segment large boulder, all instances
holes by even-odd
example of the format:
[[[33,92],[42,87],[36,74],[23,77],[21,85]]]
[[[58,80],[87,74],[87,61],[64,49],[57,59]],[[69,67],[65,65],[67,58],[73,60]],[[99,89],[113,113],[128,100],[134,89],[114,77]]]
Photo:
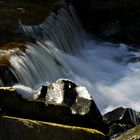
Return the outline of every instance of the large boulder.
[[[72,115],[74,120],[73,123],[75,125],[87,127],[92,128],[96,128],[104,132],[104,133],[108,133],[108,129],[104,123],[102,119],[102,116],[100,112],[87,89],[84,87],[79,86],[77,85],[73,82],[69,80],[65,79],[60,79],[56,81],[47,86],[43,86],[41,90],[42,91],[38,93],[34,96],[38,99],[45,100],[45,104],[48,105],[50,104],[55,105],[60,105],[68,107],[71,111],[71,115]]]
[[[87,140],[85,139],[92,140],[104,140],[106,139],[103,133],[99,131],[92,129],[83,128],[71,126],[62,125],[58,124],[42,122],[24,119],[18,118],[16,118],[4,116],[2,117],[0,117],[0,139],[3,140],[8,140],[12,139],[17,140],[45,140],[43,139],[50,140],[78,140],[76,139],[83,140]]]
[[[108,133],[108,128],[104,123],[101,115],[97,107],[90,97],[87,93],[81,93],[77,93],[75,88],[77,87],[77,91],[81,92],[80,91],[79,87],[71,81],[59,80],[48,86],[47,91],[48,91],[49,91],[45,97],[45,100],[31,100],[31,96],[29,100],[22,98],[22,95],[18,94],[14,88],[0,88],[0,107],[4,113],[5,115],[14,116],[32,119],[46,121],[53,122],[70,125],[92,128],[99,130],[106,134]],[[64,89],[60,89],[58,85],[54,85],[57,83],[58,84],[59,82],[64,84],[66,82],[65,88]],[[60,101],[57,95],[61,96],[64,100],[60,100],[63,102],[57,102],[55,101]],[[67,95],[66,95],[62,97],[61,93],[64,95],[64,91],[62,90],[65,90],[65,95],[67,92]],[[85,97],[84,98],[84,94],[87,96]],[[42,91],[46,91],[46,90],[40,90]]]
[[[41,100],[45,100],[46,105],[49,104],[60,104],[66,106],[70,108],[73,114],[77,114],[82,115],[88,114],[90,111],[90,106],[93,104],[95,104],[90,95],[90,94],[86,88],[81,86],[76,85],[75,83],[70,80],[66,79],[60,79],[52,83],[47,86],[42,86],[41,90],[36,94],[34,96],[35,99]],[[98,112],[100,115],[99,111],[100,110],[95,111]]]

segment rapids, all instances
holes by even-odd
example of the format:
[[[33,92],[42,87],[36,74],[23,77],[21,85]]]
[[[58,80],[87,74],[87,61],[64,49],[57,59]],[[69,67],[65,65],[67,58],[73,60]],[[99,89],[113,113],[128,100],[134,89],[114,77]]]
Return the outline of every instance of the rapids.
[[[140,56],[140,52],[130,50],[130,46],[123,44],[114,44],[106,42],[98,41],[91,37],[86,33],[85,33],[80,24],[74,10],[72,6],[68,7],[62,4],[56,13],[51,13],[49,17],[42,24],[34,26],[30,26],[22,25],[21,30],[28,36],[32,36],[37,39],[36,44],[27,44],[26,52],[22,52],[11,55],[10,60],[11,70],[14,75],[18,80],[20,84],[24,85],[33,89],[33,90],[30,89],[32,95],[34,90],[38,89],[41,85],[46,84],[55,80],[59,78],[67,78],[73,81],[82,86],[87,87],[97,105],[102,113],[104,113],[113,109],[120,106],[132,108],[140,112],[140,62],[136,61],[131,61]]]

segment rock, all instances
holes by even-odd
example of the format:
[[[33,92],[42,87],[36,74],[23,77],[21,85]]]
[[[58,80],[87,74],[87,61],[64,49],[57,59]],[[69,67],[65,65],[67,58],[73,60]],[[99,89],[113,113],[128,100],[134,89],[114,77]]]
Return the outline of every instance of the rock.
[[[66,123],[70,116],[71,118],[71,111],[66,107],[51,105],[46,106],[44,102],[34,101],[30,101],[26,99],[23,99],[21,95],[16,92],[16,89],[9,87],[1,87],[0,90],[0,107],[3,111],[6,114],[4,115],[14,116],[26,118],[39,120],[55,122]]]
[[[39,100],[45,100],[47,92],[48,87],[43,85],[41,88],[40,92],[36,94],[39,94],[37,96],[39,97],[35,97]],[[36,96],[35,94],[34,97]]]
[[[108,134],[108,128],[104,123],[102,119],[102,117],[97,107],[93,101],[90,104],[90,106],[88,105],[90,108],[88,112],[85,114],[79,114],[79,111],[77,114],[73,114],[70,107],[68,105],[64,104],[53,104],[50,102],[45,103],[43,100],[31,100],[23,99],[21,95],[19,94],[17,94],[16,89],[12,88],[6,88],[6,89],[1,87],[0,90],[0,107],[3,111],[5,115],[13,116],[31,119],[37,120],[46,121],[64,124],[74,126],[78,126],[82,127],[93,128],[101,131],[106,134]],[[80,105],[76,105],[77,107],[76,109],[81,112],[81,103]],[[88,101],[84,102],[84,99],[80,98],[77,100],[82,100],[79,102],[86,104],[87,102]]]
[[[5,86],[3,85],[10,86],[12,83],[17,82],[17,80],[12,73],[9,67],[5,66],[4,66],[6,63],[2,66],[0,64],[0,86]]]
[[[82,87],[77,85],[73,82],[69,80],[65,79],[60,79],[56,81],[45,87],[43,86],[41,90],[42,91],[39,96],[39,100],[41,96],[42,97],[45,97],[45,101],[46,105],[51,104],[58,105],[62,104],[61,105],[68,107],[71,111],[72,116],[78,119],[79,120],[77,123],[76,121],[72,122],[76,124],[74,125],[79,125],[81,126],[93,128],[96,127],[100,130],[106,133],[108,133],[108,128],[104,125],[101,114],[100,113],[96,105],[92,99],[89,92],[88,91],[85,87]],[[79,124],[78,122],[81,121],[83,123]],[[44,92],[44,91],[46,92],[46,97]]]
[[[139,117],[137,114],[137,112],[129,108],[125,108],[119,107],[121,108],[118,108],[110,112],[105,114],[104,116],[104,120],[109,126],[109,132],[110,136],[117,135],[139,124],[140,124]]]
[[[76,98],[78,95],[78,93],[76,91],[76,84],[69,80],[64,79],[60,79],[56,81],[49,85],[48,88],[46,96],[46,105],[48,102],[53,103],[63,103],[70,107],[75,103],[76,99]]]
[[[16,140],[32,140],[30,139],[37,140],[45,140],[43,139],[50,140],[78,140],[76,139],[83,140],[87,140],[85,139],[92,140],[107,140],[102,132],[92,129],[78,127],[72,126],[61,125],[59,124],[42,122],[30,120],[18,118],[4,116],[0,118],[0,139],[5,140],[13,139]]]
[[[132,128],[132,126],[128,124],[114,123],[113,124],[109,126],[109,136],[111,137],[115,137],[119,135],[125,131],[131,128]]]
[[[56,81],[47,86],[42,86],[41,91],[34,96],[37,96],[38,94],[38,99],[42,98],[42,99],[46,100],[46,104],[62,104],[67,106],[70,107],[73,113],[76,114],[82,115],[87,114],[90,110],[91,103],[93,102],[91,97],[88,91],[85,87],[82,87],[77,85],[73,82],[67,79],[60,79]]]
[[[117,137],[110,139],[113,140],[140,140],[140,125],[138,125],[138,126],[126,131],[127,132],[123,133]]]
[[[115,122],[129,123],[130,124],[134,125],[134,126],[139,124],[140,122],[139,123],[139,118],[136,111],[131,109],[132,108],[127,108],[119,107],[121,108],[117,108],[112,111],[107,113],[104,115],[104,120],[108,123],[106,124],[111,124]]]

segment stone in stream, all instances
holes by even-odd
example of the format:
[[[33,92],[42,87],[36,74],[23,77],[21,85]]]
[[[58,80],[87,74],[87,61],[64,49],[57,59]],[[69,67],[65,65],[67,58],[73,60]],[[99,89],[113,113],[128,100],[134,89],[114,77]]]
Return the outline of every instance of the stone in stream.
[[[73,123],[75,125],[81,125],[87,127],[93,128],[95,127],[102,130],[106,133],[108,133],[108,129],[103,122],[102,117],[99,111],[90,94],[86,88],[81,86],[76,85],[75,83],[67,79],[60,79],[52,83],[47,86],[42,86],[42,88],[40,92],[35,95],[36,97],[38,96],[37,100],[38,99],[45,100],[45,104],[47,105],[52,104],[58,106],[56,105],[60,105],[68,107],[71,111],[71,115],[72,115],[74,120]]]
[[[39,93],[38,93],[34,96],[38,95],[38,98],[36,99],[41,99],[45,100],[46,104],[62,104],[71,108],[73,114],[77,114],[82,115],[86,114],[90,111],[90,107],[92,103],[92,99],[88,91],[85,87],[82,87],[77,85],[73,82],[69,80],[65,79],[60,79],[56,81],[47,86],[42,86],[42,87]]]

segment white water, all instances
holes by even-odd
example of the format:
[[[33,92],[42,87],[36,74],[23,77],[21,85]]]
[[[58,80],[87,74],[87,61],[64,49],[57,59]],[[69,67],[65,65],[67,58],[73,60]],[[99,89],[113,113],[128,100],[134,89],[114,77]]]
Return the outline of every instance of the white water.
[[[103,42],[99,42],[89,38],[81,35],[80,25],[78,26],[79,22],[75,21],[75,16],[69,17],[68,13],[63,8],[61,8],[58,15],[52,14],[46,22],[41,25],[34,27],[22,26],[28,35],[43,37],[43,41],[39,41],[35,44],[28,44],[26,53],[21,52],[20,54],[12,55],[10,59],[11,65],[11,69],[21,84],[28,86],[34,89],[36,89],[41,85],[46,82],[51,82],[60,78],[68,78],[74,81],[79,85],[87,87],[91,94],[94,100],[102,113],[112,110],[114,108],[122,106],[125,107],[130,107],[140,112],[140,62],[130,62],[130,59],[135,56],[140,57],[140,52],[135,52],[129,51],[127,46],[123,44],[119,44],[115,45],[110,43]],[[39,35],[34,33],[36,31],[40,31]]]

